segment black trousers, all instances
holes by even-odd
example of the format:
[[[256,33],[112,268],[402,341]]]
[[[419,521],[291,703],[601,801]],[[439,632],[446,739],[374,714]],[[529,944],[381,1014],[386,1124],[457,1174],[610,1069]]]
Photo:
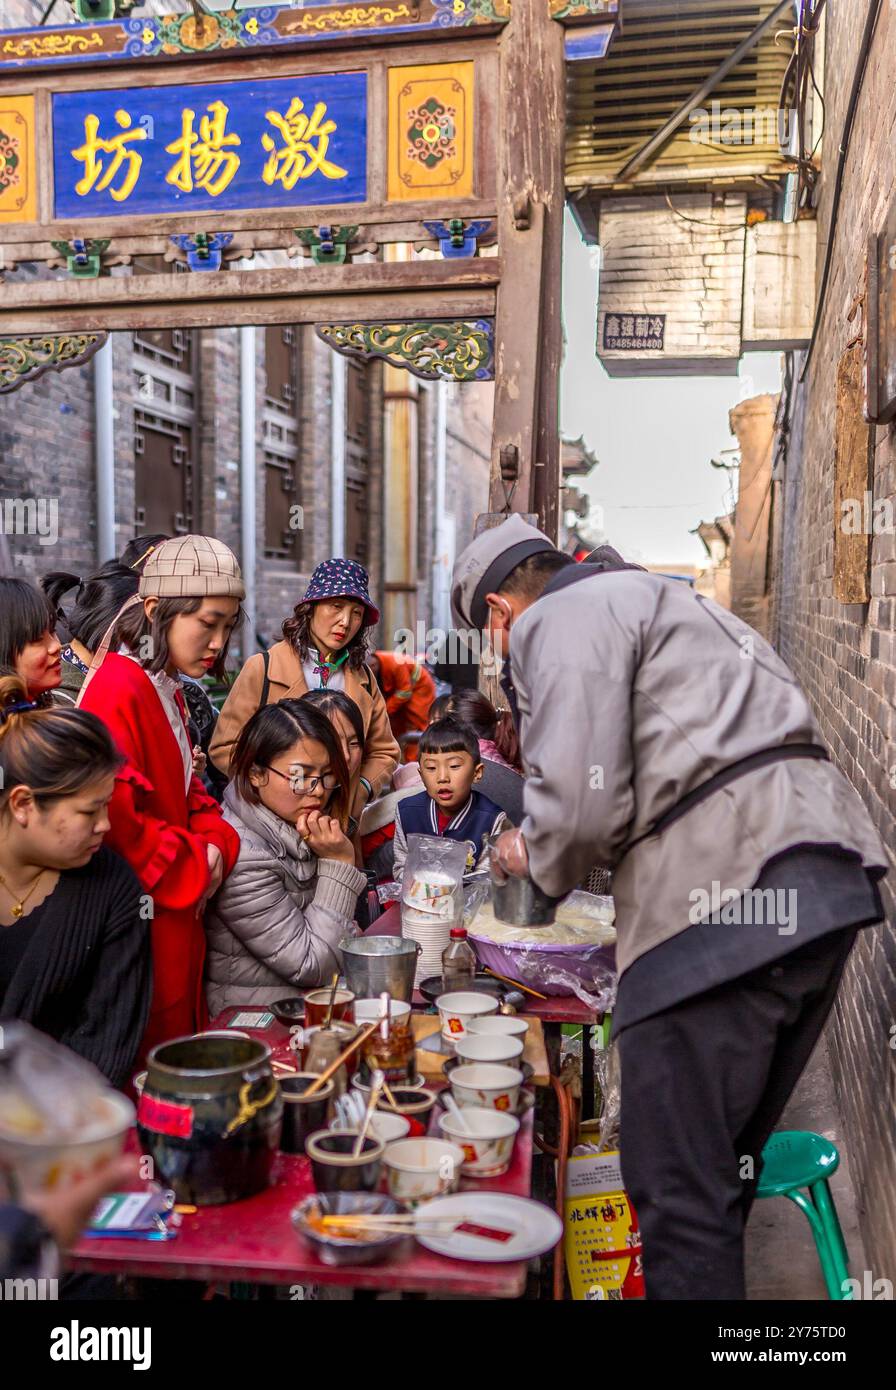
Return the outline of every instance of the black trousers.
[[[852,927],[826,934],[778,960],[628,1027],[619,1036],[621,1071],[620,1149],[624,1182],[640,1221],[647,1299],[744,1300],[743,1234],[761,1169],[761,1151],[775,1127],[821,1033],[858,928]]]

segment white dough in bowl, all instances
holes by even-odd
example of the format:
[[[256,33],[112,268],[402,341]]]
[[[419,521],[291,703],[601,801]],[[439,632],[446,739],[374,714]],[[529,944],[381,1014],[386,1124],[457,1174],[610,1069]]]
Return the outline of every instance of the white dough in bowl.
[[[544,926],[516,927],[496,919],[491,903],[487,902],[480,907],[468,928],[470,935],[482,937],[500,944],[529,943],[540,945],[609,946],[616,943],[615,912],[612,898],[579,892],[573,892],[557,906],[555,922]]]

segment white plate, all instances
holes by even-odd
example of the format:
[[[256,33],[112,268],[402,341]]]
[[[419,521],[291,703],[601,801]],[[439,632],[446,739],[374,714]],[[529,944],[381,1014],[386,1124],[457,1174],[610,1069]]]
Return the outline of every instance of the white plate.
[[[460,1221],[514,1232],[510,1239],[502,1242],[465,1232],[415,1233],[419,1243],[432,1252],[454,1258],[479,1262],[507,1262],[527,1260],[553,1249],[564,1233],[562,1222],[553,1210],[536,1201],[508,1194],[473,1191],[435,1198],[420,1205],[416,1213],[418,1221],[456,1217]]]

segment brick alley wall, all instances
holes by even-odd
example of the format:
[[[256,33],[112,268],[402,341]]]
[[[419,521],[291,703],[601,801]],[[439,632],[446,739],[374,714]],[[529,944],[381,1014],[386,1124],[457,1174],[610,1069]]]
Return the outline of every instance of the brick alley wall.
[[[896,193],[896,9],[883,5],[852,136],[837,226],[831,277],[806,388],[798,390],[791,416],[791,435],[782,487],[783,520],[777,546],[778,580],[774,603],[779,648],[809,694],[827,744],[868,807],[892,860],[896,837],[896,542],[892,529],[871,539],[870,603],[844,606],[833,597],[835,376],[838,359],[856,329],[845,317],[863,282],[866,239],[879,229]],[[864,1241],[873,1275],[896,1281],[896,920],[896,870],[882,886],[889,923],[862,933],[850,961],[833,1017],[831,1057],[859,1203],[864,1212]],[[826,8],[825,129],[818,225],[820,266],[830,232],[832,189],[838,149],[867,7],[850,0],[831,0]],[[896,429],[874,429],[873,498],[894,500],[896,489]]]

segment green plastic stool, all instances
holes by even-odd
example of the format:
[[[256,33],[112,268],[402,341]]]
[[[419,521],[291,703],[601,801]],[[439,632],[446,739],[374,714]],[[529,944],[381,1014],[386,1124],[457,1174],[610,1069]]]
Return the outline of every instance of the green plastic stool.
[[[844,1281],[848,1280],[848,1253],[827,1180],[839,1166],[840,1156],[835,1145],[818,1134],[802,1131],[781,1131],[772,1135],[763,1151],[763,1166],[756,1193],[759,1198],[785,1196],[795,1203],[808,1219],[816,1245],[830,1300],[849,1301],[851,1295],[843,1292]]]

